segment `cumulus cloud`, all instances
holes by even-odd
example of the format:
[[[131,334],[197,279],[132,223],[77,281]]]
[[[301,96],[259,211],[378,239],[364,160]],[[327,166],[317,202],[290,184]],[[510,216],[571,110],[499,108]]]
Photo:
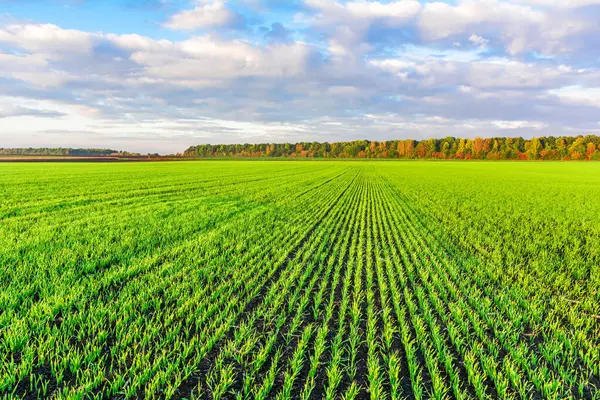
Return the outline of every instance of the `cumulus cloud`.
[[[472,60],[464,61],[441,59],[434,57],[405,57],[401,59],[382,59],[370,61],[372,65],[395,74],[405,81],[409,81],[413,84],[423,87],[446,87],[471,88],[502,90],[530,90],[534,89],[543,90],[547,88],[560,87],[566,83],[581,80],[593,81],[598,73],[587,70],[575,70],[563,65],[550,65],[546,66],[503,58]]]
[[[413,0],[403,0],[383,3],[376,1],[368,1],[362,0],[346,2],[341,2],[334,0],[307,0],[306,4],[310,7],[321,12],[325,16],[336,17],[340,19],[350,16],[354,18],[375,19],[384,19],[387,23],[394,24],[400,24],[415,17],[421,8],[420,2]]]
[[[409,0],[405,0],[387,3],[382,3],[375,1],[354,1],[343,4],[335,3],[335,6],[345,8],[348,13],[358,18],[378,19],[382,19],[391,25],[402,24],[411,19],[420,11],[421,7],[420,2]]]
[[[247,77],[283,77],[300,75],[304,73],[314,51],[310,46],[301,43],[281,44],[276,44],[266,47],[256,47],[244,41],[236,40],[223,40],[209,36],[193,37],[185,41],[156,49],[141,48],[132,52],[130,59],[144,68],[144,76],[165,80],[188,87],[200,87]]]
[[[509,55],[518,55],[533,51],[548,55],[564,54],[577,50],[581,46],[582,38],[597,30],[596,23],[564,10],[556,10],[557,7],[543,8],[531,7],[532,0],[515,3],[499,0],[465,0],[453,5],[442,2],[434,2],[426,4],[419,16],[418,27],[424,40],[431,41],[453,40],[471,37],[474,31],[485,37],[494,37],[494,43],[500,45]]]
[[[421,4],[415,0],[402,0],[394,2],[384,3],[376,1],[352,1],[343,3],[333,0],[307,0],[306,5],[317,13],[310,18],[313,27],[326,33],[330,41],[330,51],[347,55],[352,52],[361,54],[372,49],[374,42],[369,39],[369,35],[376,35],[375,31],[381,29],[393,31],[408,26],[413,23],[421,8]]]
[[[595,87],[568,86],[550,91],[550,94],[560,99],[560,101],[566,104],[588,106],[596,108],[600,108],[600,87]]]
[[[484,46],[490,41],[483,37],[475,34],[473,34],[469,37],[469,41],[475,45],[480,46]]]
[[[59,117],[65,115],[59,112],[46,110],[33,109],[17,105],[7,104],[0,104],[0,118],[16,117],[25,116],[48,117]]]
[[[597,0],[562,1],[544,0],[460,0],[455,4],[439,1],[429,2],[422,5],[418,1],[408,0],[385,3],[374,1],[352,1],[343,3],[333,0],[306,0],[306,5],[315,10],[315,14],[305,18],[314,27],[326,33],[339,48],[369,51],[378,48],[378,44],[400,43],[412,40],[419,40],[423,43],[443,43],[450,45],[476,40],[478,46],[487,45],[500,49],[512,56],[534,52],[553,56],[573,52],[587,46],[591,50],[593,45],[587,38],[594,35],[598,29],[593,17],[582,16],[578,11],[580,7],[600,4]]]
[[[164,25],[165,27],[176,30],[187,30],[189,31],[219,27],[234,27],[243,25],[244,21],[243,17],[227,8],[226,1],[218,0],[197,0],[194,8],[190,10],[185,10],[172,15]]]
[[[518,3],[539,6],[551,7],[562,8],[576,8],[595,5],[600,5],[600,0],[513,0],[514,3]]]
[[[50,57],[55,56],[59,57],[67,54],[80,53],[89,54],[93,48],[92,34],[76,30],[63,29],[55,25],[49,24],[11,24],[0,29],[0,42],[4,42],[16,45],[26,50],[45,54]]]

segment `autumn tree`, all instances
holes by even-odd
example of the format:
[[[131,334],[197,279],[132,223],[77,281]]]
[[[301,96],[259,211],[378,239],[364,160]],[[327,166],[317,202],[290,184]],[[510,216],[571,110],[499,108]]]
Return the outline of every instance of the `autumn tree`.
[[[414,156],[414,140],[410,139],[407,139],[405,142],[405,151],[407,158],[413,158]]]
[[[397,145],[398,157],[405,157],[406,153],[405,147],[405,143],[403,140],[399,140]]]
[[[484,143],[483,139],[480,137],[476,137],[473,142],[472,145],[472,150],[474,158],[478,158],[477,159],[481,158],[481,155],[483,151],[483,147]]]
[[[461,138],[459,141],[459,142],[456,154],[455,153],[456,158],[460,158],[460,159],[464,158],[465,148],[466,147],[465,143],[465,139]]]
[[[576,160],[583,158],[585,152],[584,139],[583,137],[578,137],[569,148],[569,154],[571,158],[571,159]]]
[[[594,143],[590,142],[587,145],[586,153],[588,161],[589,160],[591,160],[596,150],[596,146]]]
[[[448,141],[444,141],[442,145],[441,151],[443,155],[444,158],[449,158],[450,152],[450,145]]]

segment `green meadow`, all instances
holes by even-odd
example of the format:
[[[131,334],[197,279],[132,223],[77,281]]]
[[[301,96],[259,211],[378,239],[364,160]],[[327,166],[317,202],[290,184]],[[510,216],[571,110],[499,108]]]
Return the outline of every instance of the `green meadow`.
[[[10,398],[364,399],[527,399],[600,398],[600,163],[585,162],[271,161],[193,161],[150,163],[0,163],[0,395]]]

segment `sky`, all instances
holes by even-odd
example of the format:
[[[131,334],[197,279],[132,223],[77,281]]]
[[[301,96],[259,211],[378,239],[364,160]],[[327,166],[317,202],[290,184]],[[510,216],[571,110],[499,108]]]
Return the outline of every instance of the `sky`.
[[[175,153],[197,144],[274,142],[415,139],[451,136],[462,137],[575,135],[600,132],[600,0],[376,0],[0,0],[0,147],[98,147],[141,152]]]

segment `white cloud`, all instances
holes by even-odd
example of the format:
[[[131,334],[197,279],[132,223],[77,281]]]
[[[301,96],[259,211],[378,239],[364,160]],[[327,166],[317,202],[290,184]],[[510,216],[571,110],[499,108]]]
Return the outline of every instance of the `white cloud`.
[[[377,1],[364,1],[364,0],[345,2],[341,2],[334,0],[306,0],[307,5],[330,17],[335,17],[342,19],[350,15],[356,18],[389,18],[398,21],[406,21],[413,18],[420,11],[421,7],[420,3],[415,0],[403,0],[399,1],[382,3]]]
[[[46,54],[50,58],[60,58],[67,54],[88,54],[92,51],[93,45],[93,35],[82,31],[63,29],[51,24],[29,24],[13,24],[0,28],[0,42],[3,42],[18,46],[28,51]]]
[[[515,3],[525,4],[529,5],[550,7],[563,8],[575,8],[594,5],[600,5],[600,0],[511,0]]]
[[[561,102],[567,104],[600,108],[600,88],[592,87],[570,86],[548,91],[550,94],[559,98]]]
[[[333,0],[306,0],[305,4],[317,13],[310,18],[305,18],[310,25],[327,33],[329,37],[330,50],[339,56],[345,57],[345,63],[352,62],[363,53],[370,51],[373,47],[366,42],[369,29],[382,27],[395,29],[405,27],[413,23],[421,8],[421,4],[415,0],[404,0],[386,3],[374,1],[359,1],[341,2]]]
[[[50,70],[48,56],[41,54],[18,54],[20,55],[0,53],[0,77],[17,79],[23,81],[42,87],[56,87],[68,81],[69,75],[61,71]]]
[[[475,45],[480,46],[484,46],[490,41],[483,37],[475,34],[473,34],[469,37],[469,41]]]
[[[492,37],[503,45],[507,53],[514,55],[535,51],[545,54],[558,54],[573,51],[578,44],[578,36],[596,30],[596,25],[565,13],[552,10],[535,8],[525,4],[515,4],[499,0],[463,0],[454,5],[441,2],[435,2],[426,4],[419,16],[418,26],[424,39],[428,41],[437,41],[452,38],[465,38],[474,31],[478,32],[488,38]]]
[[[191,10],[182,11],[171,16],[164,26],[175,30],[191,30],[204,29],[232,25],[239,21],[239,16],[226,7],[226,2],[221,0],[207,1],[200,0],[196,6]]]
[[[313,51],[310,47],[302,43],[284,44],[278,44],[260,48],[243,41],[235,40],[223,40],[208,36],[192,38],[165,48],[150,50],[141,49],[132,53],[131,60],[144,67],[146,76],[168,79],[174,83],[193,86],[205,86],[211,82],[218,83],[219,81],[251,76],[278,77],[299,75],[305,72],[308,60]]]
[[[510,130],[518,129],[531,128],[537,130],[543,129],[543,128],[547,127],[547,124],[537,121],[523,121],[515,120],[517,121],[498,120],[494,120],[489,123],[499,129],[505,130],[509,129]]]
[[[57,117],[61,115],[61,114],[49,111],[36,109],[27,108],[22,106],[10,104],[0,104],[0,119],[3,119],[11,117],[17,117],[34,116],[38,118],[41,117]]]
[[[455,132],[462,132],[455,136],[464,137],[471,137],[479,135],[484,135],[488,136],[493,135],[494,131],[523,129],[533,129],[538,130],[546,128],[548,124],[538,121],[516,120],[496,120],[474,119],[457,119],[444,117],[436,115],[428,116],[402,117],[392,114],[366,114],[365,118],[373,121],[379,125],[392,126],[401,129],[406,129],[412,132],[418,132],[417,136],[409,136],[415,138],[421,138],[438,137],[451,135]],[[496,135],[504,135],[507,133],[497,131]],[[464,132],[465,129],[474,132]]]
[[[381,18],[391,25],[400,25],[414,18],[421,8],[419,1],[407,0],[387,3],[382,3],[375,1],[354,1],[343,4],[336,3],[336,6],[343,8],[349,13],[358,18],[369,18],[376,19]]]
[[[546,18],[545,14],[527,7],[516,5],[494,0],[488,0],[478,1],[470,0],[460,2],[456,5],[439,2],[427,3],[419,17],[419,24],[422,34],[428,39],[434,40],[449,37],[467,32],[471,28],[479,25],[483,28],[494,28],[501,27],[507,24],[525,27],[530,25],[543,23]]]
[[[160,40],[155,40],[136,34],[126,34],[122,35],[108,34],[105,36],[120,47],[124,49],[138,51],[136,50],[145,51],[163,51],[168,50],[173,47],[173,42],[164,39]]]
[[[416,63],[412,61],[409,61],[405,59],[384,59],[382,60],[373,60],[369,63],[375,66],[389,71],[398,73],[403,71],[412,70],[416,67]]]
[[[521,56],[527,53],[536,53],[541,56],[568,55],[586,48],[595,49],[591,39],[599,34],[599,28],[591,13],[589,17],[577,12],[581,6],[600,4],[600,0],[460,0],[452,4],[441,1],[422,3],[412,0],[390,2],[368,1],[305,0],[305,4],[315,12],[311,16],[305,13],[295,18],[300,24],[324,32],[329,40],[330,47],[337,49],[337,53],[360,55],[380,48],[379,44],[387,45],[391,42],[415,41],[419,39],[424,43],[440,43],[457,46],[466,41],[470,41],[480,47],[486,46],[501,49],[511,56]],[[386,29],[411,29],[409,36],[398,30],[387,34],[381,33]]]
[[[567,69],[563,66],[553,67],[544,67],[531,63],[527,63],[505,59],[492,59],[461,61],[451,60],[442,60],[434,58],[404,58],[398,59],[388,59],[374,61],[370,63],[379,68],[395,73],[410,77],[415,84],[425,87],[445,86],[464,87],[484,89],[507,90],[553,87],[578,78],[587,76],[586,74]]]
[[[98,115],[98,110],[92,108],[84,105],[60,103],[59,101],[49,100],[34,99],[21,96],[0,96],[0,109],[2,109],[4,117],[11,116],[68,116],[71,118],[92,117]],[[31,125],[24,127],[30,129]],[[48,123],[47,120],[44,124]]]
[[[0,53],[0,76],[12,77],[42,86],[56,86],[82,75],[98,74],[98,78],[110,83],[150,81],[194,86],[219,85],[220,81],[252,76],[265,77],[280,77],[301,75],[306,72],[310,59],[317,51],[309,45],[299,42],[275,44],[259,46],[243,40],[228,40],[209,35],[192,37],[179,43],[166,40],[156,40],[135,34],[118,35],[114,34],[90,33],[73,30],[65,30],[53,25],[21,24],[0,28],[0,40],[24,50],[30,54],[14,54]],[[99,60],[94,52],[94,43],[103,43],[129,52],[127,59],[134,63],[122,68],[124,57],[112,57],[108,60]],[[79,71],[77,67],[83,64],[88,66],[87,71]],[[68,73],[60,69],[73,67]],[[60,68],[53,64],[58,61],[62,62]],[[55,53],[49,54],[49,49],[56,49]]]

